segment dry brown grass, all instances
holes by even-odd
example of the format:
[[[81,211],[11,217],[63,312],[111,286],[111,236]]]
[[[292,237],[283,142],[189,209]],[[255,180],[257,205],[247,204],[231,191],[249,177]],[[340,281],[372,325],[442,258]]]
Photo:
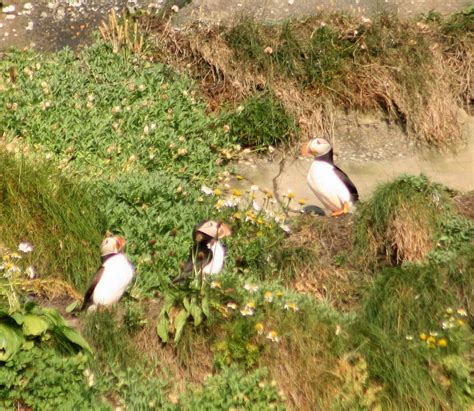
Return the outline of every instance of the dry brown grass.
[[[439,29],[414,22],[400,22],[395,19],[388,34],[393,36],[402,45],[400,51],[391,54],[373,55],[364,52],[367,28],[359,19],[337,16],[316,16],[301,22],[290,22],[291,30],[299,43],[308,42],[323,21],[338,33],[339,38],[352,40],[358,57],[352,60],[346,56],[344,74],[331,85],[311,83],[305,85],[297,77],[305,74],[301,63],[309,56],[294,56],[295,77],[286,76],[277,70],[276,63],[264,64],[238,59],[226,38],[232,27],[212,27],[190,26],[177,30],[173,29],[169,21],[146,16],[140,21],[151,33],[154,43],[154,53],[156,58],[189,74],[199,82],[204,95],[208,99],[210,111],[218,111],[223,103],[238,103],[257,90],[272,89],[288,110],[299,120],[302,135],[322,134],[332,136],[335,109],[356,108],[366,110],[383,108],[389,117],[400,122],[409,136],[416,142],[439,146],[461,137],[460,126],[456,113],[459,107],[470,102],[472,95],[472,70],[474,55],[474,46],[467,40],[450,43],[440,34]],[[283,30],[281,26],[256,26],[257,33],[261,38],[261,42],[275,51],[285,40],[280,37]],[[416,44],[421,37],[420,47],[428,56],[424,64],[416,64],[402,53],[411,54],[404,42]],[[410,77],[413,71],[419,79],[402,78]],[[431,46],[426,48],[422,43]],[[359,34],[354,34],[358,28]]]
[[[474,191],[464,194],[456,196],[453,201],[458,213],[466,217],[474,220]]]
[[[405,205],[403,205],[393,214],[391,220],[388,224],[388,229],[386,233],[386,240],[391,244],[390,253],[387,258],[395,258],[397,263],[421,261],[427,256],[428,252],[432,250],[433,246],[434,229],[432,224],[427,215],[420,213],[414,214],[412,210]],[[377,244],[380,244],[380,238],[376,238]],[[378,246],[374,243],[373,247]]]
[[[306,410],[325,409],[324,405],[328,406],[340,387],[339,383],[341,379],[337,371],[337,358],[328,355],[327,348],[324,343],[326,339],[324,334],[326,330],[321,329],[320,334],[310,335],[306,334],[302,335],[301,330],[294,330],[279,346],[277,350],[267,351],[262,357],[261,362],[268,366],[271,375],[277,382],[284,392],[293,410]],[[298,336],[298,341],[293,341],[293,336]]]
[[[127,49],[132,52],[138,54],[143,51],[144,43],[144,37],[142,32],[139,28],[138,23],[127,16],[118,19],[114,9],[113,8],[107,22],[102,22],[102,25],[98,28],[103,39],[111,44],[113,52],[116,53],[123,49]]]
[[[350,261],[352,249],[352,216],[349,215],[341,218],[315,217],[306,216],[302,217],[298,228],[285,242],[282,249],[280,265],[286,273],[287,286],[299,292],[309,294],[322,301],[326,301],[332,306],[340,310],[346,311],[353,310],[359,303],[361,288],[371,279],[363,276]]]

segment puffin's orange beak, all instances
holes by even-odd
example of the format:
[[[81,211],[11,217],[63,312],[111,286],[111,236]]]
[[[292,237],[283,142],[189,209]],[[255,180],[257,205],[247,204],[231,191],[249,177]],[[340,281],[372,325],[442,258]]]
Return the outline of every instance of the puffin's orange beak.
[[[308,142],[304,144],[301,149],[301,155],[304,156],[308,156],[309,154],[309,146],[310,142]]]
[[[116,239],[117,249],[118,251],[122,251],[126,243],[126,242],[125,238],[121,237],[122,236],[117,236]]]
[[[217,236],[218,239],[223,238],[227,236],[230,236],[232,232],[231,231],[230,227],[223,223],[221,223],[218,229]]]

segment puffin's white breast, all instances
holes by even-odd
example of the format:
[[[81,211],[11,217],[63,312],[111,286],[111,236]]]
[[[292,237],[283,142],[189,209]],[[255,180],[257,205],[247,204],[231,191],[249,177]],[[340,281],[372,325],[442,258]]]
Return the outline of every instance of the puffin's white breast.
[[[218,241],[214,241],[209,247],[213,253],[213,257],[207,265],[203,267],[203,274],[219,274],[222,270],[224,264],[225,256],[225,249],[223,245]]]
[[[99,305],[109,305],[118,302],[127,287],[133,279],[134,271],[133,267],[127,258],[124,254],[117,254],[106,261],[103,266],[104,270],[100,280],[94,290],[92,298],[94,304]]]
[[[309,186],[324,206],[332,211],[341,210],[345,201],[352,205],[350,192],[344,183],[338,176],[335,171],[334,166],[324,161],[320,161],[314,160],[311,166],[307,178]]]

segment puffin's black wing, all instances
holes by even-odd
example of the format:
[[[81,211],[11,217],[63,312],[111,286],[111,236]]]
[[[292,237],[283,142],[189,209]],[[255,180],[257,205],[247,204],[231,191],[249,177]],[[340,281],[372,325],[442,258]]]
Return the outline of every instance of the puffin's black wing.
[[[334,166],[334,170],[339,179],[345,184],[348,189],[353,200],[353,202],[357,202],[359,199],[359,195],[357,189],[354,184],[350,179],[345,172],[343,172],[340,168],[335,165]]]
[[[180,281],[190,276],[195,268],[198,272],[200,270],[212,260],[213,256],[213,253],[206,245],[200,244],[198,247],[193,247],[187,261],[186,262],[182,269],[182,272],[178,276],[174,278],[172,282],[175,283]]]
[[[85,294],[82,306],[81,307],[81,311],[85,309],[90,305],[90,301],[95,288],[102,276],[104,271],[104,265],[103,267],[102,265],[96,273]]]

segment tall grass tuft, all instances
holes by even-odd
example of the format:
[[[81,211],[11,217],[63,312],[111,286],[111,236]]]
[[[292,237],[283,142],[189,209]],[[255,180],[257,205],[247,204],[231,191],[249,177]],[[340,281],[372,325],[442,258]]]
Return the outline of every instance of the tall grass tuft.
[[[99,260],[99,248],[105,226],[103,215],[98,211],[96,199],[88,195],[86,186],[62,177],[54,167],[49,165],[40,165],[24,158],[18,158],[0,151],[0,238],[4,246],[15,250],[20,241],[30,241],[35,247],[31,263],[35,266],[40,277],[51,277],[66,280],[80,288],[86,284],[90,275],[95,269]]]
[[[377,188],[370,200],[360,205],[357,212],[354,230],[355,249],[358,254],[368,261],[374,263],[381,255],[385,255],[385,260],[394,264],[421,261],[431,253],[432,257],[443,255],[447,257],[450,252],[473,235],[473,224],[455,213],[452,206],[447,189],[438,184],[430,182],[425,176],[415,176],[403,175],[392,182],[384,184]]]

